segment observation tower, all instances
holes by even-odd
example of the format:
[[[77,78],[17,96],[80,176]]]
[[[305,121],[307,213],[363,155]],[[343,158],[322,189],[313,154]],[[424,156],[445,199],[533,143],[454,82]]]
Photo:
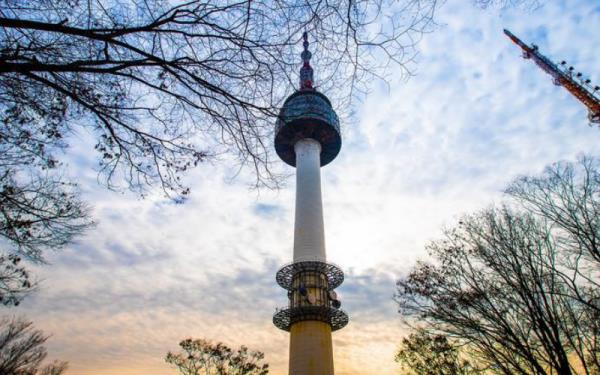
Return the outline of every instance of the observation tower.
[[[302,67],[300,71],[300,89],[288,97],[281,108],[276,125],[275,148],[278,155],[285,163],[296,168],[296,191],[293,262],[280,269],[276,275],[276,282],[288,292],[288,306],[277,310],[272,320],[275,326],[290,333],[289,375],[334,375],[331,332],[344,327],[348,322],[348,315],[340,309],[341,304],[334,290],[343,282],[344,274],[340,268],[326,261],[326,256],[320,174],[320,168],[334,160],[341,148],[341,139],[338,118],[328,98],[313,88],[313,71],[310,65],[311,54],[308,50],[308,43],[306,31],[303,36]]]

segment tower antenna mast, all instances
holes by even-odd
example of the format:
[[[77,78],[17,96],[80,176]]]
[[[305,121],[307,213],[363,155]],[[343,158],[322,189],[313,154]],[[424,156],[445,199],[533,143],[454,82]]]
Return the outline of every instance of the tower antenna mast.
[[[575,69],[572,66],[568,67],[566,61],[563,61],[559,64],[555,64],[545,56],[539,52],[538,47],[534,43],[530,46],[527,45],[508,30],[504,29],[504,33],[516,44],[523,50],[523,57],[526,59],[532,59],[540,68],[553,77],[553,81],[555,85],[564,87],[566,89],[589,109],[588,118],[591,124],[596,124],[600,125],[600,86],[592,86],[589,79],[583,79],[582,73],[573,74]]]

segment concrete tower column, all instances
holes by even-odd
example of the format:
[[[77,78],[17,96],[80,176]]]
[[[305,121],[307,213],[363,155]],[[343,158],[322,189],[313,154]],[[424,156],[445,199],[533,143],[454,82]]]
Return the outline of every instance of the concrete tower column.
[[[331,327],[327,322],[306,320],[298,322],[292,325],[290,331],[290,344],[289,375],[334,375],[333,353]]]
[[[294,147],[296,156],[296,204],[294,238],[294,262],[309,261],[326,262],[323,213],[320,174],[320,160],[321,146],[319,142],[310,138],[305,138],[297,142]],[[290,348],[289,375],[334,375],[331,327],[327,322],[306,320],[298,322],[292,325],[290,329]]]
[[[296,142],[294,147],[296,155],[296,198],[293,258],[294,262],[314,260],[324,262],[326,261],[323,214],[320,175],[320,160],[321,146],[319,142],[309,137]]]

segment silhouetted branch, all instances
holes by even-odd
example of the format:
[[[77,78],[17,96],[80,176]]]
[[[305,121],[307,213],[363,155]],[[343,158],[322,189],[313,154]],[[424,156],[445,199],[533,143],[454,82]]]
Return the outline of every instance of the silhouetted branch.
[[[41,164],[52,158],[52,150],[66,147],[64,137],[75,125],[91,127],[96,135],[102,175],[109,188],[118,188],[124,185],[143,194],[149,185],[158,183],[166,194],[177,200],[185,198],[189,190],[181,183],[180,174],[208,158],[227,153],[235,156],[240,163],[253,165],[257,185],[276,186],[280,177],[272,172],[271,140],[273,124],[282,100],[295,86],[299,59],[298,41],[303,30],[309,32],[318,62],[318,84],[343,108],[371,77],[384,77],[389,64],[399,65],[408,74],[405,64],[415,55],[414,45],[420,34],[431,29],[433,10],[438,6],[436,0],[376,0],[361,2],[345,0],[291,0],[272,2],[241,1],[217,3],[194,0],[178,4],[154,0],[135,0],[127,7],[112,2],[52,0],[42,4],[6,2],[0,11],[0,95],[5,115],[4,126],[24,125],[34,130],[52,128],[55,138],[37,138],[22,142],[22,146],[32,150],[40,143],[45,144],[45,153],[28,155]]]
[[[0,235],[14,247],[8,251],[24,256],[33,261],[43,262],[43,251],[60,249],[71,242],[73,238],[92,225],[89,218],[87,206],[78,200],[77,194],[72,190],[73,186],[49,175],[43,176],[33,176],[29,181],[22,176],[17,179],[13,173],[0,167]]]
[[[488,209],[478,214],[465,216],[458,227],[447,231],[445,239],[432,243],[429,248],[436,264],[421,263],[405,278],[399,281],[397,300],[404,316],[414,316],[434,330],[448,335],[468,344],[481,361],[499,369],[505,374],[547,374],[547,368],[562,374],[572,374],[581,367],[593,372],[597,365],[589,357],[599,338],[598,324],[594,320],[595,312],[577,302],[570,290],[570,286],[557,271],[561,269],[558,243],[550,229],[530,215],[505,209]]]
[[[264,357],[264,353],[250,351],[244,346],[237,350],[233,350],[225,345],[221,343],[214,344],[202,339],[186,339],[178,343],[182,351],[178,353],[169,352],[164,360],[168,363],[174,365],[181,374],[186,375],[265,375],[269,373],[268,364],[260,364]]]
[[[26,294],[33,290],[36,284],[30,281],[29,274],[24,267],[20,266],[21,259],[16,255],[0,255],[0,304],[7,306],[17,306]]]
[[[42,363],[47,356],[46,348],[42,345],[47,341],[48,337],[38,330],[33,329],[32,323],[17,319],[13,320],[3,319],[0,322],[0,374],[13,375],[60,375],[67,369],[67,362],[55,362],[43,367]]]

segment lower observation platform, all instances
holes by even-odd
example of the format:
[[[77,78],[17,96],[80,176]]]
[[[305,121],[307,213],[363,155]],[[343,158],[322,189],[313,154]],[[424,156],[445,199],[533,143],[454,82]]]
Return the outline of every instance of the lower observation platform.
[[[339,286],[344,280],[344,273],[338,266],[322,261],[314,260],[310,261],[298,261],[284,266],[276,273],[276,281],[283,288],[288,290],[289,307],[278,309],[273,317],[273,322],[276,327],[289,332],[292,325],[297,322],[310,321],[324,322],[330,326],[333,332],[347,326],[349,319],[345,311],[339,309],[341,303],[333,290]]]
[[[287,331],[290,331],[291,325],[297,322],[310,320],[311,321],[321,321],[327,323],[331,326],[332,331],[338,330],[346,326],[349,320],[348,315],[342,310],[336,309],[332,307],[322,306],[303,306],[299,307],[285,308],[276,312],[273,318],[274,325],[280,329]]]

